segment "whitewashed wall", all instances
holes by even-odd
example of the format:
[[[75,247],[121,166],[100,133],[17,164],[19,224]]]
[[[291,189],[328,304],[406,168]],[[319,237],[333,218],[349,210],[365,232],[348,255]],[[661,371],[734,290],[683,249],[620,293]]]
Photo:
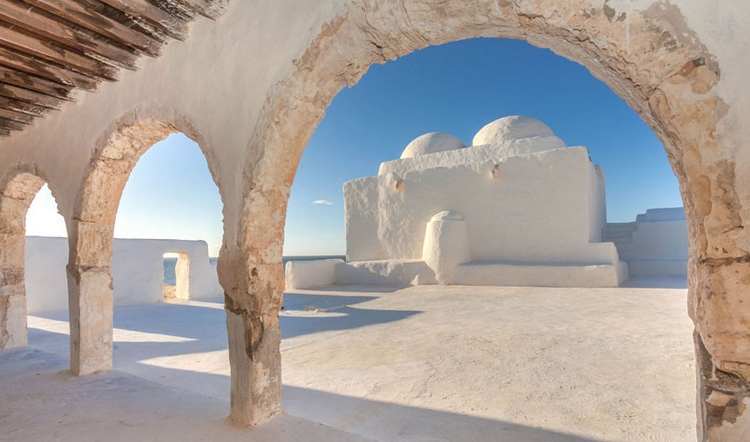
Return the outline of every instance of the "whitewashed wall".
[[[467,223],[472,261],[508,261],[578,263],[611,263],[611,254],[604,248],[589,244],[591,237],[601,241],[601,230],[605,222],[602,182],[584,147],[553,150],[504,160],[493,156],[494,149],[488,145],[453,151],[443,152],[383,163],[378,176],[378,211],[361,201],[372,201],[374,180],[349,182],[344,188],[347,211],[347,228],[357,227],[358,222],[365,224],[367,228],[350,232],[347,237],[347,252],[349,259],[363,260],[392,259],[421,259],[426,225],[433,215],[444,210],[453,210],[461,214]],[[373,255],[372,236],[363,236],[373,230],[373,225],[377,225],[377,236],[385,256]],[[405,190],[399,193],[393,189],[393,175],[403,179]],[[489,171],[499,163],[500,178],[492,178]]]
[[[163,254],[171,252],[185,252],[190,256],[189,279],[190,299],[197,299],[221,296],[223,291],[218,281],[215,265],[209,262],[207,243],[202,241],[148,239],[115,239],[112,266],[114,297],[114,305],[128,305],[154,303],[163,300]],[[26,236],[25,277],[28,313],[61,310],[68,309],[67,280],[65,267],[68,261],[68,249],[67,238],[40,237]]]

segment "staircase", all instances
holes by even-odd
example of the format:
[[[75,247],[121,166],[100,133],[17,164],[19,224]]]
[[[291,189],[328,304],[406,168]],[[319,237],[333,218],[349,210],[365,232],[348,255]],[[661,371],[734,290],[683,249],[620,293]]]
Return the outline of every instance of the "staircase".
[[[625,261],[630,257],[630,249],[632,242],[632,237],[633,233],[637,228],[637,222],[628,222],[626,223],[607,223],[606,228],[605,241],[614,243],[617,249],[620,260]]]

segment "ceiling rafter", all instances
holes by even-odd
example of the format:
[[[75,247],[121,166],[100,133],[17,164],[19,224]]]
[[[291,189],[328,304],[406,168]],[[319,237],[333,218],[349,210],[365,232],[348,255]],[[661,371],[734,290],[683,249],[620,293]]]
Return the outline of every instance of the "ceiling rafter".
[[[30,126],[36,118],[42,117],[51,110],[59,109],[65,101],[74,101],[74,90],[96,91],[101,81],[117,81],[120,69],[137,70],[139,57],[144,56],[159,57],[163,45],[173,39],[182,40],[187,39],[189,23],[200,16],[216,19],[223,13],[228,0],[0,0],[0,136],[6,136]]]

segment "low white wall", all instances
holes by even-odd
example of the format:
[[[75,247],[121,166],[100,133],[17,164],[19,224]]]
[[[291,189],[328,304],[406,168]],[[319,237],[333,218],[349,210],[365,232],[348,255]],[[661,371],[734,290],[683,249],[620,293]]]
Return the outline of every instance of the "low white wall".
[[[340,259],[326,259],[322,260],[298,261],[291,261],[287,262],[285,269],[286,290],[302,289],[306,289],[329,286],[335,284],[335,269],[338,264],[345,263]]]
[[[490,262],[488,263],[469,263],[459,265],[456,271],[455,284],[462,285],[489,286],[525,286],[548,287],[617,287],[628,278],[628,267],[626,263],[620,262],[613,264],[569,265],[532,263],[528,264],[517,264]]]
[[[615,241],[617,245],[620,259],[627,262],[631,276],[665,276],[669,275],[686,276],[687,272],[688,252],[688,243],[687,228],[683,208],[648,209],[646,213],[637,216],[635,223],[622,223],[618,225],[621,232]],[[625,235],[630,230],[630,236]]]
[[[163,254],[171,252],[184,252],[190,256],[189,276],[189,291],[191,299],[211,298],[222,295],[223,290],[219,284],[215,266],[209,262],[207,243],[202,241],[149,239],[115,239],[113,246],[113,259],[111,265],[113,280],[113,293],[115,305],[127,305],[153,303],[163,300]],[[29,236],[26,240],[25,267],[25,276],[27,300],[27,309],[29,313],[59,310],[64,310],[68,308],[66,267],[68,259],[68,238],[37,237]]]
[[[341,263],[336,266],[336,284],[351,285],[375,285],[397,287],[424,285],[433,285],[438,283],[434,271],[422,260],[380,260],[378,261],[364,261]]]

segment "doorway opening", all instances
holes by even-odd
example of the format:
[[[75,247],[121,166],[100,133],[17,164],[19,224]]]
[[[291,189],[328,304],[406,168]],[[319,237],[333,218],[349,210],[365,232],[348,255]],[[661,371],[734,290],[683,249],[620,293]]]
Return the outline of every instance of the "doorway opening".
[[[187,252],[168,252],[163,255],[164,281],[163,291],[164,295],[163,302],[177,302],[189,300],[189,276],[190,258]]]

